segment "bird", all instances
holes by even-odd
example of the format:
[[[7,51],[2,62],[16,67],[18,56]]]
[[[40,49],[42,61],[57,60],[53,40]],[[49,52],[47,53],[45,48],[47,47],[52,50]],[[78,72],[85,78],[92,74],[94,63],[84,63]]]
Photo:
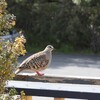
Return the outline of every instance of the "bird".
[[[45,74],[40,72],[41,71],[45,69],[50,65],[52,58],[52,52],[54,49],[55,48],[51,45],[47,45],[45,49],[42,51],[38,52],[34,54],[33,54],[24,60],[19,66],[15,72],[15,74],[17,74],[24,70],[32,70],[32,71],[37,73],[38,76],[42,76]]]

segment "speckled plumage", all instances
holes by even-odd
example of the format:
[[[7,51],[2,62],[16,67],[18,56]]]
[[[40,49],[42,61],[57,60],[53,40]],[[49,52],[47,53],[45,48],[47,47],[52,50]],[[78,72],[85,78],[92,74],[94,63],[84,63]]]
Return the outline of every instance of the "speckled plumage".
[[[22,71],[25,70],[31,70],[35,72],[37,72],[43,70],[47,68],[51,62],[52,56],[52,50],[54,49],[53,46],[49,45],[42,51],[37,53],[36,53],[32,55],[23,61],[15,72],[15,74],[17,74]]]

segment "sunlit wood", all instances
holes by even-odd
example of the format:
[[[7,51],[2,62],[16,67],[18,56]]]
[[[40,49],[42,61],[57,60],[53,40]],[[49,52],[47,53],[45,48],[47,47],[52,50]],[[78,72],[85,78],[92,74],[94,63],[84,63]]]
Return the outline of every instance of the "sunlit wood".
[[[25,100],[32,100],[32,96],[25,96]]]
[[[54,98],[54,100],[66,100],[63,98]]]

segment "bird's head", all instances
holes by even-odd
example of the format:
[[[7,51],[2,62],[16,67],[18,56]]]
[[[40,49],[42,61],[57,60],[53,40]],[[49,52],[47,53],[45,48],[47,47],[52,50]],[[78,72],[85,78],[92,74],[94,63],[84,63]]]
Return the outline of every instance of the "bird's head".
[[[54,50],[54,47],[51,45],[47,45],[45,49],[45,50],[49,50],[50,51]]]

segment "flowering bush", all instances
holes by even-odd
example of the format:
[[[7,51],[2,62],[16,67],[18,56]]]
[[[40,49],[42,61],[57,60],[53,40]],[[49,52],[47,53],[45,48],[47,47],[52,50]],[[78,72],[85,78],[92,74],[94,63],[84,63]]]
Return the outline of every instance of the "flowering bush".
[[[3,94],[5,90],[5,85],[6,81],[12,79],[14,75],[14,70],[17,60],[18,56],[20,55],[24,55],[26,52],[24,45],[24,44],[26,41],[26,40],[23,35],[20,35],[20,37],[17,37],[14,42],[12,41],[4,41],[1,37],[0,40],[0,94]],[[6,11],[7,5],[7,4],[5,0],[0,0],[0,36],[7,34],[7,33],[9,30],[10,29],[15,25],[15,19],[16,21],[15,17],[16,18],[13,14],[9,14],[7,10]]]

